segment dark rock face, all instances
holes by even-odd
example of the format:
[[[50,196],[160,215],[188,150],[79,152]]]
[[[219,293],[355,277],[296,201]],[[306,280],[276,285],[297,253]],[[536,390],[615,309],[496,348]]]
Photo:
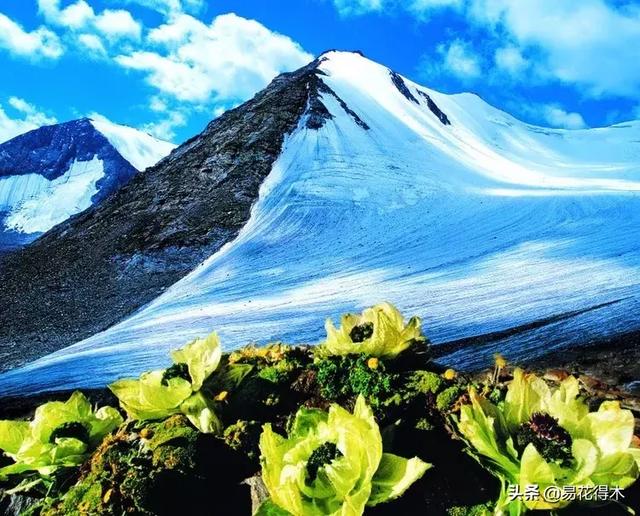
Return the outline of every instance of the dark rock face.
[[[344,111],[351,116],[355,123],[365,130],[371,129],[342,99],[322,80],[321,76],[326,74],[320,70],[316,70],[315,74],[310,81],[310,91],[309,106],[307,110],[307,116],[306,127],[312,129],[318,129],[322,127],[326,121],[335,118],[328,110],[321,100],[321,95],[330,95],[336,100]],[[325,59],[321,57],[320,62]]]
[[[420,104],[419,100],[413,95],[400,75],[390,70],[389,73],[393,83],[403,96],[409,100],[417,104]],[[428,94],[420,90],[418,90],[419,95],[426,99],[428,108],[440,121],[444,125],[452,125],[446,114],[438,107]]]
[[[400,75],[395,72],[390,70],[389,72],[391,79],[393,83],[403,96],[414,103],[419,104],[418,100],[410,91],[406,85],[403,79]]]
[[[316,61],[296,72],[281,75],[251,100],[210,123],[203,133],[185,143],[157,165],[136,176],[123,188],[100,204],[56,227],[25,248],[0,258],[0,369],[10,368],[68,345],[109,327],[151,300],[236,236],[248,219],[260,187],[281,151],[285,136],[296,127],[319,87]],[[316,126],[325,122],[320,107]]]
[[[440,121],[444,125],[451,125],[450,121],[446,114],[441,110],[431,98],[428,94],[420,90],[418,90],[419,95],[426,99],[428,107],[431,111]]]

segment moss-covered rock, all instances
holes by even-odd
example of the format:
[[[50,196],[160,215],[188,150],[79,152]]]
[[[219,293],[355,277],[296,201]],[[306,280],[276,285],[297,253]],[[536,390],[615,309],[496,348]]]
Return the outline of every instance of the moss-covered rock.
[[[125,426],[115,435],[106,440],[93,456],[81,478],[65,495],[43,502],[41,516],[59,516],[73,514],[102,515],[138,514],[143,515],[206,514],[205,508],[215,500],[216,506],[226,514],[248,514],[250,502],[248,488],[240,483],[252,472],[247,459],[227,445],[222,439],[199,433],[184,416],[177,415],[161,422],[149,423],[142,426]]]

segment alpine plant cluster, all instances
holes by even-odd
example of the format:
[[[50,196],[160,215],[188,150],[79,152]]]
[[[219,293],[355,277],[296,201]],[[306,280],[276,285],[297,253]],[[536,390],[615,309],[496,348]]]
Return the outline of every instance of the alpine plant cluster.
[[[187,461],[192,467],[205,453],[200,442],[215,442],[245,459],[249,468],[238,475],[249,477],[252,473],[266,489],[250,511],[260,516],[359,516],[383,504],[421,500],[428,514],[429,490],[459,466],[461,476],[465,457],[488,479],[483,495],[461,507],[447,507],[447,514],[518,515],[537,510],[558,511],[568,506],[572,500],[546,500],[545,487],[603,486],[627,490],[640,475],[640,449],[633,447],[634,416],[614,401],[605,401],[592,411],[576,377],[570,376],[554,387],[536,375],[517,368],[502,382],[507,363],[498,356],[494,373],[481,381],[433,363],[417,316],[406,322],[396,308],[384,302],[357,314],[344,314],[338,327],[326,320],[326,339],[317,346],[292,347],[278,342],[260,348],[253,345],[225,354],[215,332],[170,353],[173,364],[165,369],[146,372],[135,378],[118,380],[108,387],[121,406],[94,409],[85,395],[75,391],[67,401],[52,401],[39,406],[30,420],[0,421],[0,448],[4,453],[0,470],[0,484],[8,493],[24,493],[37,499],[26,514],[66,514],[71,506],[82,507],[81,514],[154,513],[148,493],[141,497],[142,487],[129,487],[137,474],[146,490],[164,470],[183,467],[187,444],[177,456],[157,451],[182,443],[197,443]],[[214,454],[213,466],[197,467],[200,480],[224,457]],[[539,494],[524,498],[511,496],[535,484]],[[447,445],[438,441],[446,430]]]

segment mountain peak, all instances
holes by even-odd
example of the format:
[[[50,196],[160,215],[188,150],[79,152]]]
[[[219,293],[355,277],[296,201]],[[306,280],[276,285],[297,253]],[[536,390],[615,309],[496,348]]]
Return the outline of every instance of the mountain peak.
[[[124,185],[139,171],[152,165],[169,153],[173,146],[138,131],[103,120],[96,120],[87,117],[58,124],[38,128],[16,137],[0,145],[0,249],[24,244],[63,221],[107,197]]]
[[[212,121],[207,128],[96,207],[54,228],[25,249],[4,258],[0,267],[0,346],[4,365],[60,350],[26,368],[0,376],[0,392],[83,387],[157,367],[168,349],[218,328],[226,347],[278,336],[293,343],[320,341],[323,327],[308,325],[312,318],[356,311],[385,299],[425,318],[433,343],[450,343],[450,362],[479,368],[508,338],[513,360],[535,353],[531,343],[545,342],[550,348],[640,329],[637,317],[640,279],[638,125],[630,124],[608,129],[577,131],[550,130],[525,124],[469,95],[445,95],[420,85],[356,53],[331,52],[296,71],[281,75],[252,99]],[[34,348],[33,340],[45,327],[46,342]],[[470,339],[477,339],[478,346],[460,347]]]

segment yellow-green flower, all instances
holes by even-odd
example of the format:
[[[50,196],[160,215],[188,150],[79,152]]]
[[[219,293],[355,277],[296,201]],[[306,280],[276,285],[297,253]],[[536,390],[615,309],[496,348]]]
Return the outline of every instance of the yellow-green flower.
[[[462,406],[457,428],[468,444],[470,452],[502,481],[503,491],[496,507],[496,514],[520,514],[529,509],[557,509],[569,505],[569,500],[546,500],[543,495],[545,488],[552,486],[605,486],[624,489],[632,484],[640,474],[640,450],[631,447],[635,419],[630,411],[621,409],[618,402],[603,402],[597,412],[589,412],[588,406],[579,396],[578,380],[572,376],[563,381],[557,389],[551,390],[541,378],[516,368],[513,381],[509,385],[505,400],[497,406],[482,396],[473,388],[469,389],[470,404]],[[507,494],[508,485],[518,486],[522,493],[531,485],[538,486],[540,496],[529,499],[510,500]]]
[[[327,319],[325,326],[327,338],[318,348],[316,352],[317,356],[344,355],[355,353],[362,353],[376,357],[393,358],[416,342],[426,342],[421,331],[421,320],[417,317],[413,317],[405,324],[401,314],[391,303],[382,303],[364,310],[361,315],[347,314],[342,316],[340,328],[336,328],[331,319]]]
[[[184,413],[198,429],[205,433],[214,433],[220,430],[220,422],[214,411],[213,402],[200,391],[205,381],[219,367],[222,352],[218,336],[213,333],[204,339],[198,339],[171,353],[174,365],[165,370],[157,370],[144,373],[137,379],[121,379],[108,386],[118,398],[122,407],[130,418],[136,420],[145,420],[162,419],[177,413]]]
[[[80,465],[105,436],[117,428],[124,421],[116,408],[105,406],[94,412],[88,399],[81,392],[74,392],[66,402],[57,401],[45,403],[37,408],[32,421],[0,421],[0,449],[13,459],[14,463],[0,469],[0,481],[11,475],[29,471],[36,471],[44,476],[52,475],[59,467]]]
[[[288,439],[274,432],[269,424],[265,425],[260,440],[262,477],[271,499],[261,507],[257,515],[322,516],[361,516],[366,506],[373,506],[401,496],[407,488],[423,475],[430,465],[417,458],[407,459],[383,452],[382,440],[379,428],[370,409],[361,395],[356,402],[353,414],[337,405],[332,405],[328,412],[311,409],[300,409],[296,415]]]

